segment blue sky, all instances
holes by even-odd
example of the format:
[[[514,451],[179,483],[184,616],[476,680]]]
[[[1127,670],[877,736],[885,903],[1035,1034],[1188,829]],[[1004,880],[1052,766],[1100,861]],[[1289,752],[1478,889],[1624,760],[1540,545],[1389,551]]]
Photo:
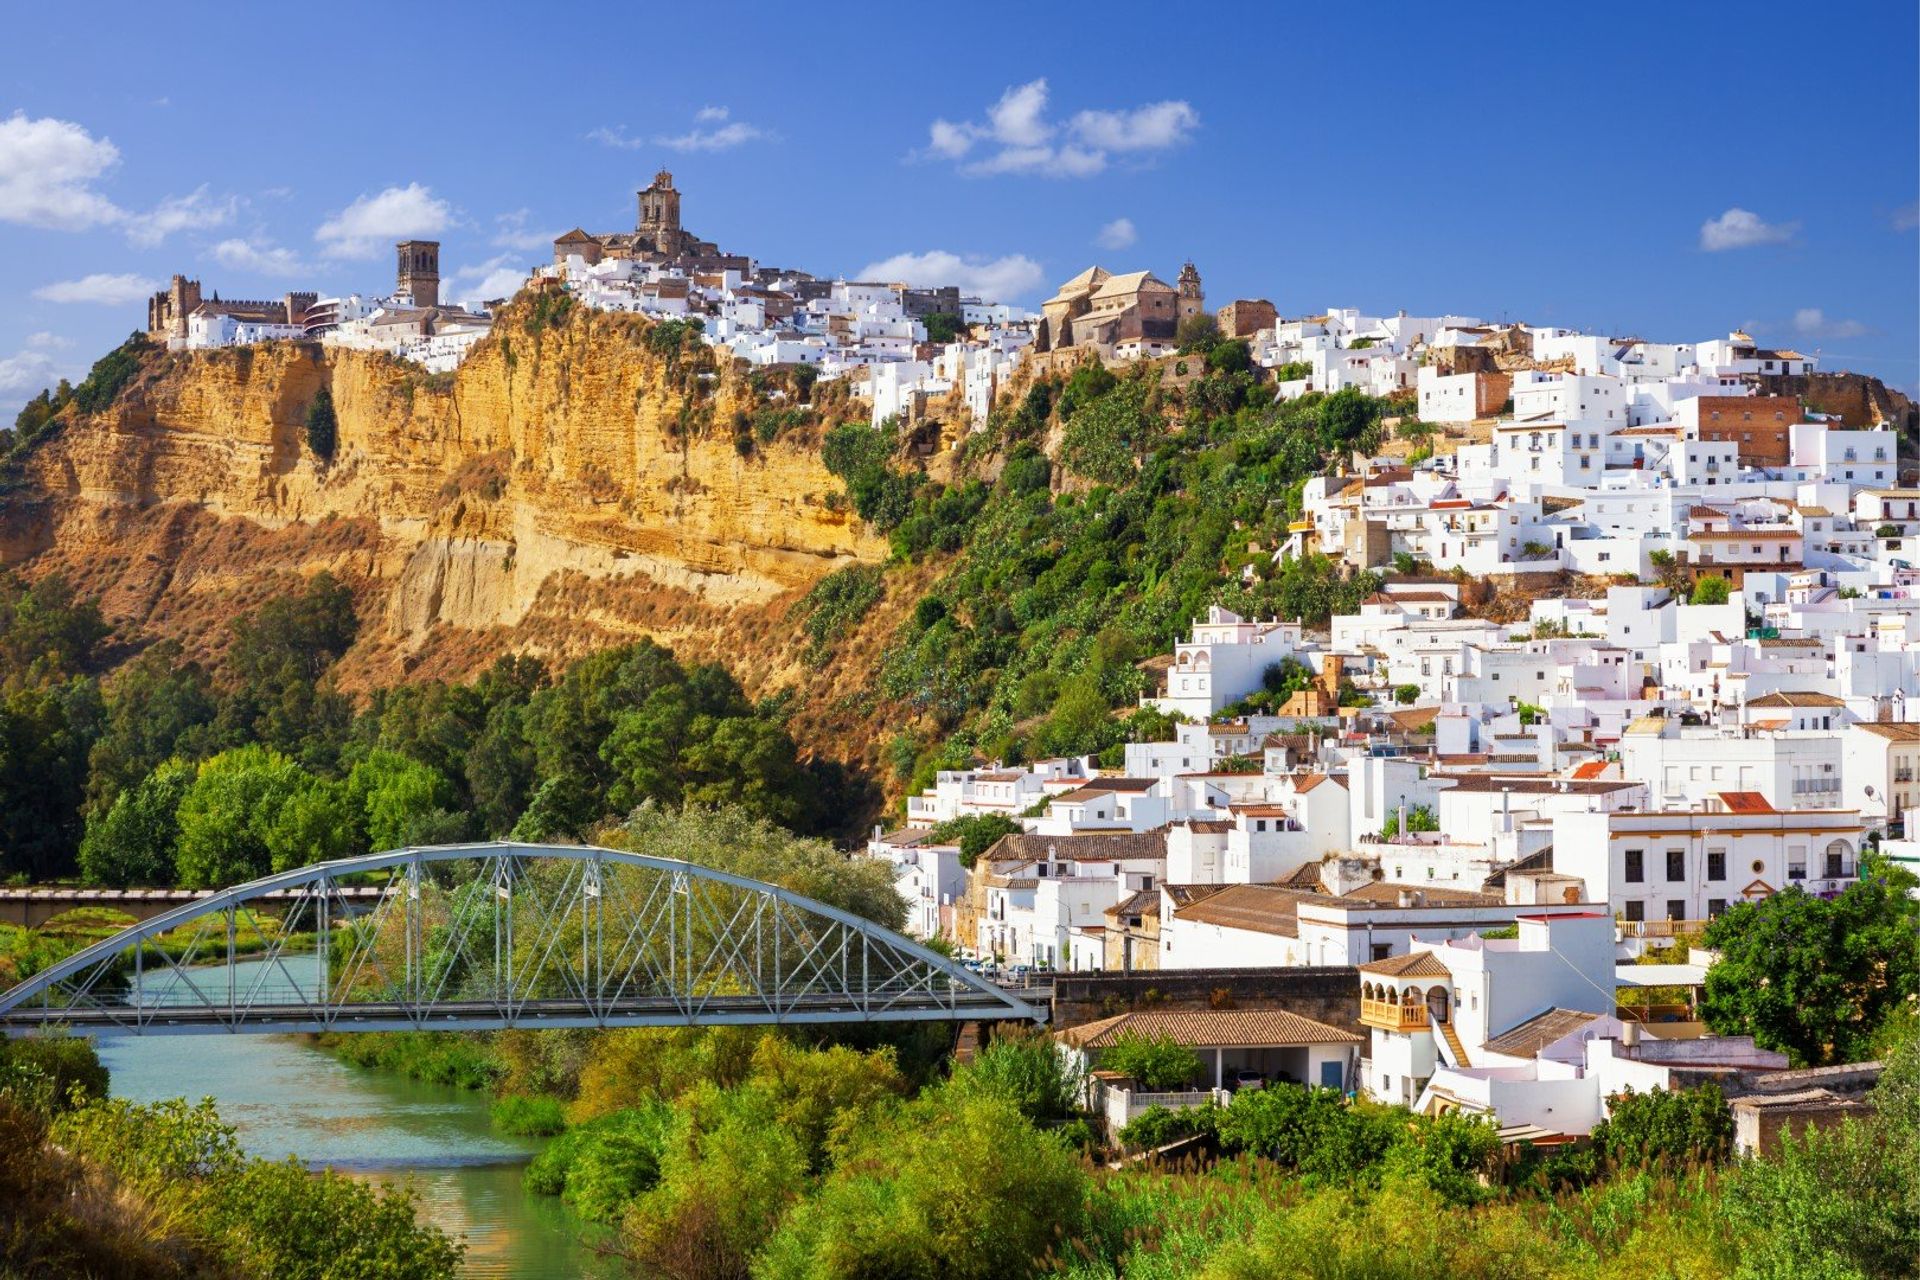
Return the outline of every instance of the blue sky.
[[[630,227],[636,190],[660,166],[675,171],[688,227],[728,249],[816,272],[950,278],[1032,303],[1091,262],[1170,276],[1191,256],[1214,303],[1257,295],[1295,316],[1335,306],[1532,320],[1668,340],[1703,340],[1736,325],[1911,390],[1920,382],[1919,61],[1915,5],[1893,0],[1853,5],[1384,6],[1363,15],[1339,6],[1036,5],[1021,11],[913,7],[842,23],[775,6],[461,5],[6,5],[0,74],[0,414],[55,376],[73,376],[143,320],[146,287],[180,270],[230,298],[388,288],[394,237],[437,236],[451,293],[479,292],[545,257],[552,233]]]

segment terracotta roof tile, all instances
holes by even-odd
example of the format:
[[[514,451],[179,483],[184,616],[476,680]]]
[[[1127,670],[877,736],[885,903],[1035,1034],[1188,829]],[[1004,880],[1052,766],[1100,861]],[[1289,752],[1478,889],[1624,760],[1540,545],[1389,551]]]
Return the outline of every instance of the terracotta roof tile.
[[[1289,1047],[1307,1045],[1360,1043],[1360,1035],[1283,1010],[1198,1010],[1194,1011],[1136,1011],[1062,1030],[1057,1038],[1074,1047],[1099,1049],[1111,1046],[1120,1037],[1129,1033],[1150,1037],[1167,1037],[1186,1046],[1217,1047]]]

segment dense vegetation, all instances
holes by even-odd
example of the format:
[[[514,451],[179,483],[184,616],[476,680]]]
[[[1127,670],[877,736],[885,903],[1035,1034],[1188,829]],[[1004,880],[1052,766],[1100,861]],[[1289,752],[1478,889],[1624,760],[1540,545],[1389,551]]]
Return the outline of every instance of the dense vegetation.
[[[92,883],[216,885],[371,849],[472,838],[576,838],[648,801],[665,806],[729,804],[803,832],[829,830],[849,812],[847,784],[838,768],[802,763],[779,703],[754,704],[719,665],[681,665],[667,649],[645,641],[597,653],[555,673],[537,660],[508,657],[466,684],[422,683],[381,691],[359,709],[333,686],[330,671],[358,634],[351,593],[324,573],[237,619],[219,676],[183,658],[177,646],[159,642],[104,676],[118,650],[96,607],[57,578],[30,585],[0,576],[0,875],[44,880],[78,873]]]
[[[1911,1276],[1920,1253],[1920,1043],[1896,1046],[1870,1118],[1794,1142],[1765,1160],[1731,1155],[1731,1119],[1718,1089],[1622,1096],[1591,1144],[1555,1151],[1502,1147],[1486,1122],[1455,1114],[1433,1119],[1295,1084],[1239,1092],[1227,1106],[1143,1115],[1121,1138],[1133,1150],[1195,1135],[1218,1155],[1215,1163],[1110,1170],[1093,1160],[1095,1133],[1078,1109],[1082,1086],[1042,1034],[1000,1034],[969,1063],[944,1068],[895,1043],[875,1046],[747,1028],[465,1037],[457,1042],[489,1066],[483,1083],[511,1101],[502,1114],[566,1127],[526,1173],[528,1186],[612,1227],[636,1274],[682,1280],[730,1277],[1012,1277],[1058,1273],[1087,1280],[1288,1275],[1336,1278],[1401,1276],[1867,1278]],[[1167,1080],[1179,1075],[1183,1050],[1146,1041],[1129,1051]],[[393,1066],[422,1061],[435,1037],[415,1036]]]
[[[1323,623],[1332,612],[1351,609],[1377,582],[1370,574],[1344,575],[1322,558],[1275,563],[1274,554],[1298,514],[1303,484],[1355,450],[1377,446],[1385,404],[1354,391],[1275,403],[1240,343],[1199,333],[1186,364],[1199,375],[1167,388],[1158,369],[1144,366],[1120,376],[1090,362],[1066,378],[1040,379],[967,442],[951,484],[931,479],[911,461],[893,425],[846,424],[827,434],[823,461],[846,485],[845,499],[860,516],[890,536],[899,562],[952,553],[945,570],[894,637],[874,692],[907,710],[912,724],[893,748],[901,781],[923,782],[934,770],[976,756],[1015,760],[1041,754],[1096,752],[1170,733],[1165,718],[1115,718],[1149,686],[1139,660],[1166,651],[1208,604]],[[1042,446],[1057,439],[1057,463]]]
[[[147,1106],[107,1099],[108,1076],[85,1039],[0,1041],[0,1274],[12,1277],[93,1277],[97,1280],[207,1279],[316,1280],[324,1276],[377,1276],[394,1280],[444,1280],[456,1274],[462,1250],[437,1230],[417,1223],[412,1195],[389,1188],[377,1190],[332,1172],[314,1175],[297,1163],[246,1158],[208,1103],[168,1102]]]
[[[1920,885],[1913,873],[1871,852],[1862,857],[1859,880],[1829,900],[1805,893],[1797,884],[1759,901],[1737,903],[1707,927],[1702,944],[1720,953],[1720,959],[1708,972],[1701,1012],[1718,1034],[1750,1034],[1761,1047],[1786,1052],[1796,1064],[1817,1066],[1868,1059],[1891,1032],[1898,1035],[1914,1023],[1920,981]]]

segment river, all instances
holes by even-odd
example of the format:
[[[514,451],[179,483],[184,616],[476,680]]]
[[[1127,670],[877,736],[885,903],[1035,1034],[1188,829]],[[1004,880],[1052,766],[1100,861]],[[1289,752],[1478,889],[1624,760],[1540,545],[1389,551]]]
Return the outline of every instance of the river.
[[[99,1055],[111,1071],[113,1094],[138,1102],[211,1096],[249,1154],[276,1159],[293,1155],[312,1168],[330,1168],[363,1180],[403,1182],[418,1192],[422,1216],[468,1244],[465,1276],[522,1280],[597,1280],[622,1274],[617,1263],[596,1253],[590,1244],[598,1232],[555,1198],[531,1195],[521,1185],[522,1170],[541,1142],[502,1135],[491,1128],[487,1096],[350,1066],[296,1037],[251,1035],[102,1037]],[[245,984],[259,966],[236,964],[236,981]]]

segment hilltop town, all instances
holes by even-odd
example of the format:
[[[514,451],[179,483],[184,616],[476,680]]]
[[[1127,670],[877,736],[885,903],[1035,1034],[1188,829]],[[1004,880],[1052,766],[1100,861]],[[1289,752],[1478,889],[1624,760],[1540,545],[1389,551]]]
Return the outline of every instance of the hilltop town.
[[[755,548],[756,570],[787,556],[785,629],[812,637],[797,663],[818,672],[813,729],[831,736],[859,706],[868,763],[888,736],[902,803],[860,850],[892,878],[911,930],[1008,983],[1090,981],[1116,1012],[1064,1022],[1060,1047],[1090,1073],[1090,1105],[1116,1136],[1151,1109],[1204,1108],[1276,1079],[1323,1085],[1434,1115],[1464,1110],[1539,1145],[1583,1138],[1621,1089],[1725,1083],[1747,1148],[1766,1149],[1781,1125],[1854,1115],[1878,1064],[1793,1072],[1787,1053],[1706,1025],[1715,922],[1792,890],[1832,904],[1881,868],[1920,864],[1908,820],[1920,793],[1920,496],[1903,443],[1914,409],[1901,395],[1742,333],[1669,343],[1452,314],[1285,313],[1262,297],[1209,305],[1200,271],[1083,269],[1033,309],[935,284],[847,280],[763,265],[687,231],[671,173],[640,191],[633,231],[567,231],[513,299],[444,302],[437,242],[401,241],[391,293],[227,301],[180,275],[148,303],[147,337],[171,354],[248,347],[366,353],[441,378],[451,417],[426,417],[410,382],[355,364],[360,439],[373,440],[396,401],[428,437],[460,422],[462,372],[512,384],[507,342],[599,316],[616,329],[578,329],[553,386],[629,347],[595,345],[626,324],[707,356],[692,374],[649,370],[633,392],[661,422],[715,384],[774,427],[663,482],[631,451],[632,476],[610,477],[597,455],[579,471],[595,505],[622,482],[673,493],[672,508],[625,505],[594,527],[611,554],[554,552],[543,576],[508,582],[523,614],[546,584],[596,561],[600,579],[682,573],[658,551],[668,529],[710,518],[722,469],[751,511],[785,413],[816,432],[782,512],[804,511],[811,547],[784,533]],[[1120,508],[1155,460],[1213,449],[1235,469],[1232,519],[1165,474],[1155,528],[1211,529],[1197,562],[1210,603],[1168,652],[1136,653],[1116,621],[1153,537]],[[491,515],[405,567],[392,617],[483,599],[486,573],[513,574],[520,543]],[[1010,535],[1004,602],[978,593],[972,530],[1034,504],[1121,533]],[[1101,1068],[1103,1048],[1145,1035],[1197,1052],[1205,1076],[1170,1092]],[[449,473],[493,459],[492,487],[439,489],[470,520],[516,481],[501,452],[445,456]],[[1292,616],[1236,609],[1287,582],[1329,589]],[[989,659],[947,648],[961,632],[1020,636]],[[330,456],[298,459],[317,503],[335,481]],[[904,594],[882,581],[888,549],[918,575]],[[622,519],[645,535],[651,561],[627,568]],[[1092,728],[1060,729],[1076,693],[1093,701]],[[882,595],[891,597],[883,638],[855,644]],[[729,572],[706,566],[688,596],[705,597]],[[1326,997],[1324,974],[1357,973],[1351,993]],[[1100,599],[1069,624],[1065,590]],[[1139,973],[1178,995],[1136,1000]],[[1072,584],[1045,581],[1075,553]]]

